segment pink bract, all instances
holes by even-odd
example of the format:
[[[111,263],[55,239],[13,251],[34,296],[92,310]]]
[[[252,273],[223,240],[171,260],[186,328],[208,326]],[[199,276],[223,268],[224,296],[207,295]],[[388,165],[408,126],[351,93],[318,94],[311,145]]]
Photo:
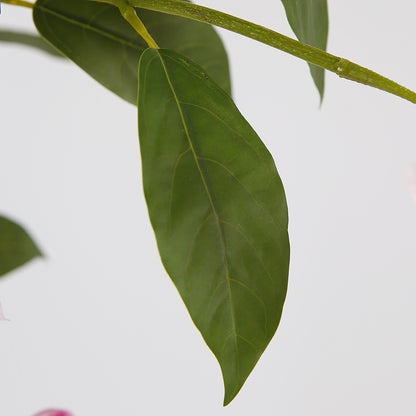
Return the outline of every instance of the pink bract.
[[[52,409],[48,409],[50,410],[45,410],[38,413],[33,416],[73,416],[70,412],[62,410]]]

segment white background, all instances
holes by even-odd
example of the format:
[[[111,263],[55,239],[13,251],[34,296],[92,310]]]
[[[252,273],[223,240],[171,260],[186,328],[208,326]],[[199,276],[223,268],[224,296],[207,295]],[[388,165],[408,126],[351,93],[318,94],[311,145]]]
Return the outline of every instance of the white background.
[[[104,89],[73,64],[22,46],[0,44],[0,212],[26,225],[46,255],[0,281],[0,301],[9,322],[0,322],[0,416],[29,416],[43,408],[54,406],[70,409],[76,416],[200,415],[365,416],[416,415],[416,206],[411,194],[408,171],[416,161],[415,106],[396,97],[327,74],[326,94],[322,107],[304,62],[251,40],[221,30],[230,57],[235,102],[272,152],[287,192],[292,252],[289,290],[282,320],[276,335],[235,401],[222,409],[223,389],[219,366],[192,323],[174,287],[160,263],[142,192],[135,108]],[[415,1],[359,0],[329,1],[330,25],[329,51],[374,69],[416,91]],[[201,3],[259,23],[292,36],[280,1],[205,0]],[[3,5],[0,28],[34,31],[30,10]]]

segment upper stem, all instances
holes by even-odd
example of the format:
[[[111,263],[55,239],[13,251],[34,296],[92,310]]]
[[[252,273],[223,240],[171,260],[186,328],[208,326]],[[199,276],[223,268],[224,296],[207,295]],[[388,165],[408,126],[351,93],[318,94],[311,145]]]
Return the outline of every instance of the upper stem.
[[[215,25],[251,38],[286,52],[337,74],[342,77],[380,89],[416,103],[416,94],[410,90],[385,77],[359,65],[303,43],[261,26],[228,14],[195,4],[177,0],[126,0],[128,4],[134,7],[142,8],[179,16]],[[118,6],[120,0],[92,0],[108,3]]]

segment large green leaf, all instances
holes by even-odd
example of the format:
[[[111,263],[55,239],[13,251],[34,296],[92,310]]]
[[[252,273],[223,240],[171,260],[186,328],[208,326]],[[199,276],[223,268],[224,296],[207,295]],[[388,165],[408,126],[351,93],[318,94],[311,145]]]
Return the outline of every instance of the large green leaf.
[[[178,289],[197,327],[220,363],[225,385],[225,406],[235,397],[275,332],[279,322],[286,293],[289,257],[289,246],[287,230],[287,209],[284,191],[272,157],[257,135],[240,113],[229,96],[212,81],[202,68],[173,51],[148,49],[142,56],[139,67],[139,132],[142,160],[144,190],[151,220],[164,266]]]
[[[328,17],[327,0],[282,0],[290,26],[300,41],[323,50],[326,50],[328,34]],[[322,99],[324,92],[324,69],[320,67],[310,64],[310,69],[313,79]]]
[[[34,35],[26,33],[19,32],[6,30],[0,30],[0,42],[5,42],[19,44],[31,47],[40,50],[56,57],[64,57],[58,50],[53,47],[42,38],[38,35]]]
[[[94,2],[90,0],[38,0],[34,6],[33,17],[36,26],[41,35],[103,85],[131,103],[137,104],[137,69],[140,56],[147,47],[145,42],[123,18],[117,8],[111,5]],[[205,24],[178,17],[152,11],[137,9],[138,14],[159,46],[169,48],[185,54],[205,68],[221,87],[230,90],[230,83],[227,57],[222,42],[213,28]]]
[[[1,216],[0,217],[0,277],[18,267],[24,264],[35,257],[41,256],[41,253],[25,230],[19,225]]]

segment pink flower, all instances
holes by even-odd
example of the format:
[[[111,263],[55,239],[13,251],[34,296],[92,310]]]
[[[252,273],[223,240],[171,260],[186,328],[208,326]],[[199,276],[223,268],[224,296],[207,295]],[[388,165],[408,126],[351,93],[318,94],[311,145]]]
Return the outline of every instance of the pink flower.
[[[70,412],[62,410],[52,409],[48,409],[50,410],[45,410],[38,413],[33,416],[73,416]]]

